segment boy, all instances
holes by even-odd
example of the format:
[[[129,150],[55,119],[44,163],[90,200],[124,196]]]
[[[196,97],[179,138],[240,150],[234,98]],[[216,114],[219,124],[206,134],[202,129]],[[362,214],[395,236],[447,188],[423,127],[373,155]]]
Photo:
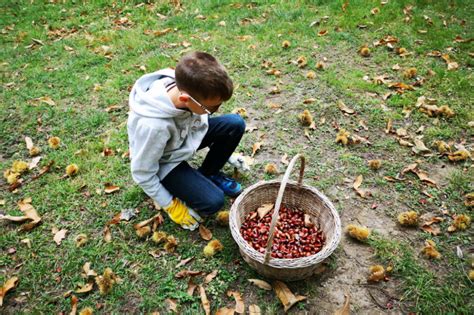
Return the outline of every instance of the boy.
[[[218,211],[224,204],[224,195],[235,197],[242,191],[241,185],[232,179],[223,175],[220,171],[237,146],[245,130],[245,123],[239,115],[233,114],[210,118],[209,116],[218,110],[221,104],[232,96],[233,84],[224,67],[211,55],[203,52],[192,52],[183,57],[178,63],[175,70],[167,69],[144,75],[136,81],[129,98],[130,111],[127,125],[130,148],[131,170],[134,181],[140,185],[145,192],[165,210],[173,221],[185,229],[193,230],[199,226],[200,215],[210,215]],[[209,146],[209,151],[198,171],[192,168],[186,161],[191,158],[196,151]]]

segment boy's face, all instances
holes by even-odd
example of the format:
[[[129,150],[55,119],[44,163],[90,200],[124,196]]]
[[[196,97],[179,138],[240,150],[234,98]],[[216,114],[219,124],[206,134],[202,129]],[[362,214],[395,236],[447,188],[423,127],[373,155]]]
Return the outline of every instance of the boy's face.
[[[183,92],[181,96],[184,97],[183,100],[186,104],[187,108],[193,112],[200,115],[204,114],[208,114],[210,115],[217,111],[222,103],[222,100],[218,97],[211,98],[199,101],[193,97],[188,94]]]

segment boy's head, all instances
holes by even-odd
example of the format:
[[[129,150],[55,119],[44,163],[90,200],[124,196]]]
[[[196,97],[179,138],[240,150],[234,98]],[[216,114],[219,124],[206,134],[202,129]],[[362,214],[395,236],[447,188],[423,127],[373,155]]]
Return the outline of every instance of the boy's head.
[[[204,52],[192,52],[181,58],[176,67],[175,72],[177,88],[182,92],[186,93],[201,104],[206,105],[212,109],[217,109],[221,103],[231,98],[233,91],[233,84],[224,67],[220,64],[216,58],[209,54]]]

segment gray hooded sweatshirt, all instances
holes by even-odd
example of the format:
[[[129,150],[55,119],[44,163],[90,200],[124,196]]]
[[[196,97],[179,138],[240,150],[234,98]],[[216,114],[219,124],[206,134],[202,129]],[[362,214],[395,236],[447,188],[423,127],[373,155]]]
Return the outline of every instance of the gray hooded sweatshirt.
[[[181,162],[191,158],[200,145],[208,129],[208,115],[200,115],[176,108],[167,94],[166,85],[174,81],[175,73],[173,69],[165,69],[153,73],[147,74],[138,79],[132,89],[129,99],[130,110],[127,125],[130,150],[131,166],[131,172],[134,180],[144,191],[149,196],[161,206],[166,206],[170,204],[173,197],[167,189],[162,185],[161,180],[175,167]]]

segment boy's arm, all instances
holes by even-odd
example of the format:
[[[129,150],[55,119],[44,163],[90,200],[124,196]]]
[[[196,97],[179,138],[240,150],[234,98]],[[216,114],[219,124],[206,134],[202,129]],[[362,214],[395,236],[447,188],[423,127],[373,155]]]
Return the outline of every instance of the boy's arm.
[[[157,202],[160,206],[165,207],[171,203],[173,197],[169,192],[162,184],[157,174],[159,169],[159,161],[164,151],[165,147],[170,135],[167,129],[159,129],[144,125],[140,125],[136,127],[132,136],[134,140],[130,149],[132,153],[131,166],[131,171],[134,181],[143,189],[145,193]]]

